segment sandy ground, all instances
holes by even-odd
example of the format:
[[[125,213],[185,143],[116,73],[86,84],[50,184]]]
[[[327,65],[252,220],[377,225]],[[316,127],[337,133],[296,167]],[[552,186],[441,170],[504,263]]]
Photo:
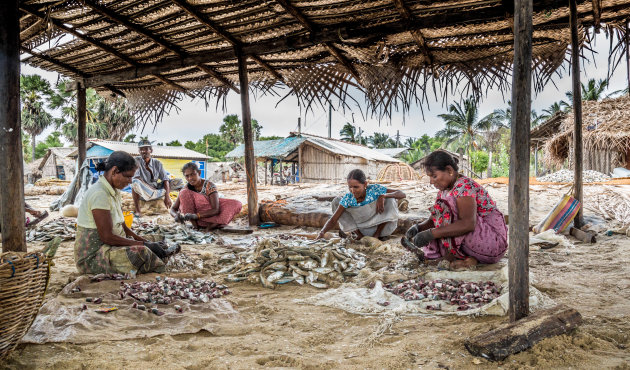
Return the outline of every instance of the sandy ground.
[[[240,313],[242,320],[218,324],[216,329],[192,334],[114,341],[104,338],[101,342],[77,345],[69,343],[36,345],[22,344],[0,367],[13,369],[28,368],[78,369],[85,368],[171,368],[175,369],[224,368],[450,368],[630,368],[629,336],[630,332],[630,242],[626,235],[599,236],[597,244],[585,244],[572,239],[576,247],[530,251],[530,270],[534,278],[533,285],[554,300],[578,309],[584,317],[584,324],[572,334],[545,340],[529,350],[497,363],[472,357],[463,346],[464,339],[487,331],[506,321],[506,317],[408,317],[396,322],[376,340],[369,340],[383,322],[383,318],[361,316],[330,308],[296,304],[293,299],[308,297],[319,292],[313,287],[288,284],[273,291],[245,283],[229,284],[233,294],[227,298]],[[59,248],[47,300],[55,296],[64,285],[78,277],[72,255],[72,242],[66,242]],[[568,188],[559,186],[531,187],[531,216],[532,224],[539,220]],[[387,185],[403,189],[409,196],[411,213],[422,214],[435,197],[435,190],[423,183]],[[343,191],[344,186],[303,185],[286,187],[261,187],[260,200],[270,199],[288,194],[333,193]],[[230,247],[210,245],[205,247],[189,246],[189,251],[206,252],[205,268],[194,275],[219,280],[215,257]],[[501,210],[507,213],[507,185],[487,187]],[[224,195],[245,200],[244,186],[231,184],[219,187]],[[587,186],[585,203],[605,199],[602,186]],[[401,249],[389,255],[371,256],[381,264],[394,263],[404,257],[405,252]],[[605,230],[614,224],[587,208],[586,216]],[[29,199],[36,206],[44,208],[55,196],[42,196]],[[266,233],[304,231],[293,227],[283,227]],[[29,246],[32,250],[40,247],[35,244]]]

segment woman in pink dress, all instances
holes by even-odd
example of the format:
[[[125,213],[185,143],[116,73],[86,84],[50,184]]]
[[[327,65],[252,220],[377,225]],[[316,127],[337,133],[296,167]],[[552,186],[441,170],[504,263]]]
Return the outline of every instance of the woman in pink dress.
[[[237,214],[241,212],[242,204],[237,200],[231,199],[219,198],[217,188],[211,181],[200,178],[200,171],[196,163],[190,162],[185,165],[182,169],[184,176],[188,183],[180,192],[178,198],[171,208],[170,212],[177,222],[191,221],[194,227],[198,228],[202,228],[208,231],[223,227],[230,223]]]
[[[454,269],[470,267],[480,263],[496,263],[503,257],[507,249],[507,229],[503,215],[485,189],[471,179],[458,173],[457,160],[446,152],[437,150],[426,157],[422,165],[432,184],[439,190],[435,204],[430,208],[431,216],[423,222],[412,226],[402,239],[403,246],[416,253],[421,260],[444,258],[451,262],[450,267]]]

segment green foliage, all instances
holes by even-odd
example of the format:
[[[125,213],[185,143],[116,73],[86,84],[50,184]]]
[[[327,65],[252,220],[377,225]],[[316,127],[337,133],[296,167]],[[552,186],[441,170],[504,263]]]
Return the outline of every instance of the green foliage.
[[[49,148],[56,147],[63,147],[63,143],[60,140],[61,133],[57,131],[52,133],[46,137],[45,141],[37,143],[35,149],[35,158],[38,159],[43,157],[47,152]]]
[[[223,122],[219,129],[220,132],[223,139],[231,143],[234,147],[239,144],[244,142],[243,130],[242,126],[241,121],[236,114],[232,114],[224,117]],[[259,140],[260,136],[261,130],[263,126],[259,124],[257,120],[253,119],[252,118],[251,123],[253,139],[254,141]]]
[[[168,146],[174,146],[179,147],[183,146],[178,140],[174,140],[174,141],[169,142],[164,145]]]
[[[368,141],[372,148],[380,149],[383,148],[395,148],[396,144],[395,140],[391,138],[388,134],[375,132],[373,136],[368,137],[367,141]]]
[[[263,141],[276,140],[284,139],[283,137],[279,136],[262,136],[258,138],[259,141]]]
[[[509,177],[509,163],[510,165],[509,147],[505,145],[502,141],[499,145],[499,147],[496,160],[493,158],[492,177]]]
[[[487,169],[489,160],[489,156],[486,152],[482,151],[472,151],[471,154],[472,171],[479,175],[484,173]]]
[[[207,134],[200,140],[196,142],[188,141],[184,144],[185,148],[201,153],[203,153],[211,157],[210,161],[225,161],[225,155],[236,147],[230,142],[225,140],[222,135],[214,134]]]
[[[130,134],[126,136],[123,141],[126,142],[136,143],[135,139],[137,135],[135,134]]]
[[[37,75],[20,75],[20,99],[22,108],[21,111],[21,124],[24,131],[31,135],[31,159],[35,161],[35,156],[36,136],[40,134],[49,126],[53,123],[53,117],[45,108],[45,101],[52,94],[52,90],[48,81]]]
[[[405,155],[401,158],[408,163],[413,163],[427,155],[432,152],[442,147],[444,143],[445,139],[436,137],[431,137],[426,134],[410,143],[410,151]]]

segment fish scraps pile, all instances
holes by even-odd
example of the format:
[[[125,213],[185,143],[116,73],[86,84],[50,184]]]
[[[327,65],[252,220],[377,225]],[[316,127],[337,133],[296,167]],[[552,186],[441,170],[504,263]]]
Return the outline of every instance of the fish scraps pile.
[[[409,280],[398,284],[392,283],[384,285],[384,289],[408,301],[416,300],[427,301],[444,301],[452,305],[458,305],[457,310],[462,311],[482,306],[492,301],[500,296],[501,287],[491,281],[481,282],[469,282],[453,280],[448,279],[444,280],[438,279],[430,281],[423,281],[421,278],[416,280]],[[430,310],[443,310],[440,302],[425,306]]]
[[[76,231],[76,220],[74,219],[61,217],[54,219],[46,223],[37,225],[32,229],[29,230],[26,237],[28,242],[38,241],[41,242],[47,242],[52,240],[56,237],[60,237],[64,241],[75,239]]]
[[[538,178],[537,177],[537,181],[542,182],[554,182],[565,183],[574,181],[574,172],[575,171],[571,170],[564,169]],[[611,179],[611,177],[598,171],[590,170],[583,171],[582,179],[584,183],[603,182],[607,181]]]
[[[261,283],[266,288],[274,289],[279,284],[295,282],[301,285],[306,283],[316,288],[325,289],[331,284],[342,283],[348,278],[358,275],[359,271],[367,265],[365,255],[334,241],[319,241],[306,243],[302,240],[263,239],[259,241],[254,250],[239,253],[235,264],[218,272],[221,273],[229,273],[225,279],[229,282],[237,282],[246,280],[255,284]]]
[[[186,244],[209,244],[214,241],[214,235],[191,229],[185,225],[175,223],[163,225],[153,222],[142,222],[137,225],[134,225],[134,231],[139,235],[161,235],[164,237],[164,241],[169,244],[173,243]]]
[[[138,281],[131,283],[121,282],[119,293],[120,300],[128,296],[133,298],[138,301],[145,303],[162,304],[169,304],[177,300],[187,300],[193,303],[206,303],[215,298],[219,298],[230,293],[227,286],[218,284],[212,281],[201,279],[195,279],[185,278],[181,279],[173,278],[163,278],[158,276],[155,281],[146,282]]]

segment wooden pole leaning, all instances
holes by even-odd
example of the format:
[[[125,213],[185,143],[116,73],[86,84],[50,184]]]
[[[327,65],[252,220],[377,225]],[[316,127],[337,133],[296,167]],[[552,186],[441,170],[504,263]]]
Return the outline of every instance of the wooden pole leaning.
[[[76,83],[77,99],[77,131],[78,153],[78,169],[80,169],[83,163],[86,158],[86,147],[87,143],[86,130],[86,121],[87,117],[86,106],[86,90],[84,86],[79,82]]]
[[[580,76],[579,56],[579,52],[577,8],[576,0],[569,0],[570,6],[571,51],[571,62],[572,84],[573,102],[574,124],[574,133],[573,137],[574,151],[574,198],[580,202],[581,206],[574,220],[574,226],[579,229],[583,224],[583,181],[582,177],[583,163],[582,117],[582,102]]]
[[[25,237],[23,159],[22,149],[19,94],[20,80],[20,65],[19,52],[20,48],[19,35],[19,19],[18,0],[6,0],[3,4],[0,14],[0,99],[1,103],[0,108],[0,172],[5,180],[4,188],[0,192],[2,244],[2,252],[16,251],[23,252],[27,250]]]
[[[250,227],[258,225],[259,221],[258,210],[258,199],[256,177],[256,160],[254,154],[252,129],[251,126],[251,113],[249,100],[248,77],[247,64],[246,57],[241,48],[237,46],[234,50],[237,56],[241,96],[242,116],[242,120],[244,139],[244,152],[247,181],[248,217]]]
[[[529,179],[531,96],[532,33],[533,29],[532,20],[533,5],[531,0],[516,0],[514,18],[514,60],[512,90],[512,119],[509,185],[509,218],[510,222],[509,233],[509,315],[512,322],[527,316],[529,312],[529,268],[528,264],[529,242]]]

